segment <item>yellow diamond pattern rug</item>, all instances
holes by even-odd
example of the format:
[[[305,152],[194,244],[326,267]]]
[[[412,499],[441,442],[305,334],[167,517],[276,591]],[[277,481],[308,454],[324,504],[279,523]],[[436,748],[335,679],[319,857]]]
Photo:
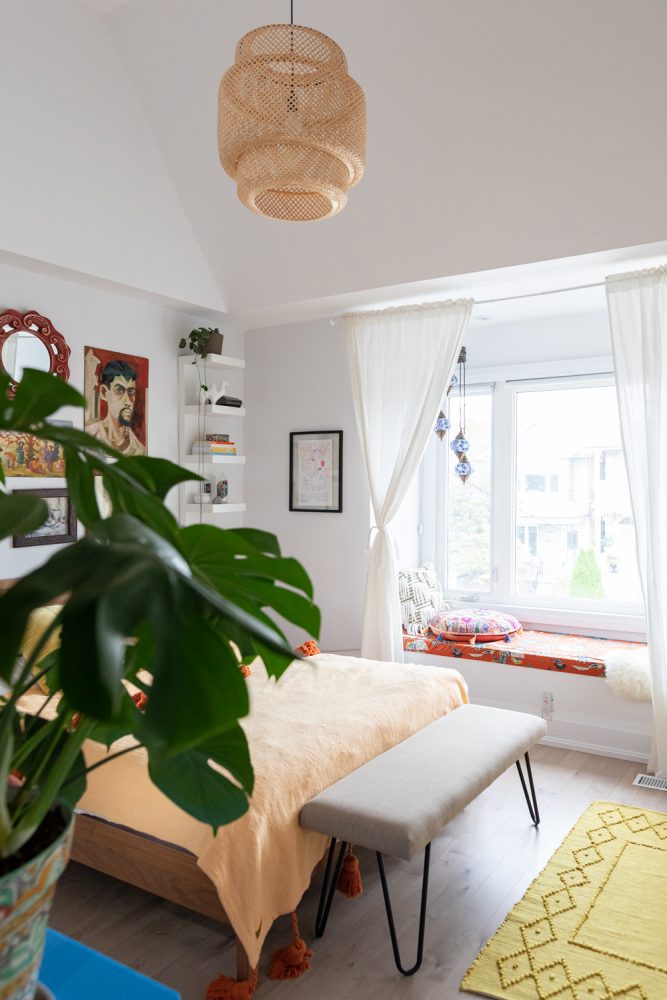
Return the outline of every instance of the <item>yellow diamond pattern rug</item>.
[[[463,979],[462,990],[508,1000],[667,1000],[667,814],[606,802],[595,802],[587,809],[525,894],[475,960]]]

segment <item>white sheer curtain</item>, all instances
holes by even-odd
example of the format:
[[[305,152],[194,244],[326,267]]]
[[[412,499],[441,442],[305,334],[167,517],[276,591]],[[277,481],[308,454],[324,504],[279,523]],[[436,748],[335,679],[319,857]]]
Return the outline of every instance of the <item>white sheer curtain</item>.
[[[348,315],[345,319],[347,342],[356,418],[364,456],[374,518],[374,535],[370,551],[363,615],[362,655],[374,659],[403,662],[403,655],[395,547],[388,527],[399,508],[420,462],[458,356],[473,306],[472,299]]]
[[[654,736],[650,766],[657,774],[667,777],[667,271],[666,267],[608,277],[606,286],[623,442],[634,516],[640,574],[646,607],[653,694]]]

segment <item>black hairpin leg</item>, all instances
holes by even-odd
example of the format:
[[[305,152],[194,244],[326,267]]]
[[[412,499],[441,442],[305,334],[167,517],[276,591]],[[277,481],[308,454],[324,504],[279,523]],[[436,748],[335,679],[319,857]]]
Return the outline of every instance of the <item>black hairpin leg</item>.
[[[425,851],[420,912],[417,955],[415,964],[410,969],[405,969],[402,964],[398,945],[396,932],[382,855],[380,852],[376,852],[382,887],[394,958],[397,969],[405,976],[411,976],[420,968],[423,958],[426,913],[431,844],[429,843]]]
[[[539,827],[540,818],[536,795],[528,752],[524,755],[526,765],[530,790],[530,798],[519,759],[516,764],[530,815],[534,825]]]
[[[342,867],[347,846],[346,842],[342,841],[332,880],[330,876],[336,842],[335,836],[331,841],[324,876],[316,919],[315,931],[318,938],[323,936],[326,926],[333,898]]]

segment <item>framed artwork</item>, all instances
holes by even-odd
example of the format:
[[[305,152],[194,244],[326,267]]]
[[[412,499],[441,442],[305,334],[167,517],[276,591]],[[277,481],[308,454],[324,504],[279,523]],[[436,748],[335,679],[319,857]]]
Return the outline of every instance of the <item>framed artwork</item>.
[[[84,392],[86,404],[84,427],[87,432],[126,456],[147,455],[147,421],[148,359],[97,348],[84,347]]]
[[[1,431],[0,436],[0,463],[6,476],[11,477],[52,478],[63,478],[65,474],[65,462],[63,450],[57,443],[36,437],[28,433],[8,431]],[[73,426],[70,421],[55,421],[51,422],[63,426]]]
[[[62,544],[76,541],[77,535],[77,524],[76,515],[67,490],[63,488],[45,489],[24,490],[20,492],[37,496],[45,501],[49,511],[47,519],[40,527],[26,534],[13,536],[13,547],[22,547],[51,544]]]
[[[342,512],[342,474],[343,430],[329,431],[295,432],[290,433],[290,483],[289,506],[290,511],[333,512]]]

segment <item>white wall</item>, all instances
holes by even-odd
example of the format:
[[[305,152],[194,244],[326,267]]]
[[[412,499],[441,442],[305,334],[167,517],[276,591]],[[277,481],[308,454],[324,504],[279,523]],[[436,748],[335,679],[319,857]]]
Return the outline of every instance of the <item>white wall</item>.
[[[73,0],[0,0],[0,20],[3,43],[3,83],[0,89],[0,114],[5,149],[0,161],[0,250],[207,308],[224,310],[222,296],[194,235],[141,108],[103,20]]]
[[[35,310],[48,317],[63,335],[71,349],[70,366],[70,382],[75,388],[83,389],[83,346],[110,348],[149,358],[148,437],[149,454],[177,461],[177,367],[178,339],[193,327],[201,325],[201,319],[124,296],[87,287],[77,283],[11,267],[0,265],[0,303],[3,308],[12,308],[21,312]],[[0,542],[0,579],[22,575],[57,550],[55,546],[13,549],[10,541]],[[63,480],[12,477],[7,480],[8,489],[34,488],[66,485]],[[242,336],[231,327],[223,325],[226,351],[231,354],[242,354]],[[82,410],[63,411],[58,415],[82,427]]]
[[[316,322],[281,328],[246,333],[246,446],[248,462],[246,469],[246,524],[276,533],[284,554],[298,558],[310,573],[315,589],[315,599],[324,613],[320,647],[327,650],[350,650],[359,648],[369,525],[369,503],[359,443],[357,438],[342,326],[331,327],[327,322]],[[296,431],[343,429],[343,513],[289,512],[289,432]],[[305,638],[289,628],[290,639],[301,642]]]
[[[366,177],[350,193],[348,206],[336,218],[305,226],[273,223],[249,213],[238,201],[234,182],[221,171],[216,149],[215,104],[220,76],[233,61],[235,44],[245,31],[287,17],[287,0],[246,0],[242,4],[209,0],[133,0],[107,18],[206,255],[228,287],[230,311],[320,297],[663,240],[667,229],[667,199],[663,198],[667,132],[663,126],[667,68],[664,56],[667,10],[664,0],[438,0],[414,0],[402,4],[385,0],[303,0],[295,9],[297,18],[334,38],[344,48],[351,73],[365,89],[368,108],[368,157]]]

